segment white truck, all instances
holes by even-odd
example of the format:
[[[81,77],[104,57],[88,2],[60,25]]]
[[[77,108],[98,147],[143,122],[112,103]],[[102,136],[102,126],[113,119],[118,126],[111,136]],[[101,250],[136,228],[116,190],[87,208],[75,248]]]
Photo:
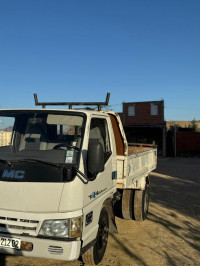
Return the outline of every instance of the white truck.
[[[69,105],[69,109],[8,109],[0,110],[0,139],[2,135],[5,138],[0,140],[0,253],[69,261],[80,259],[84,264],[97,265],[103,258],[107,246],[108,231],[116,234],[115,216],[138,221],[143,221],[146,217],[148,209],[149,173],[156,168],[157,160],[157,148],[151,145],[141,146],[128,145],[120,118],[116,113],[108,111],[101,111],[101,106],[109,104],[109,93],[104,103],[39,103],[35,93],[35,104],[44,106],[49,105]],[[72,105],[85,105],[98,105],[98,111],[83,109],[72,109]],[[6,140],[6,133],[10,136],[12,130],[12,136],[10,140]]]

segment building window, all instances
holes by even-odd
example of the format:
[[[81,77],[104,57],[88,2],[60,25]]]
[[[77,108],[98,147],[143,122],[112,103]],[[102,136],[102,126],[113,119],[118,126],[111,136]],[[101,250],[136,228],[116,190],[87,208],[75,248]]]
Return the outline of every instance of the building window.
[[[158,115],[158,104],[151,103],[151,115]]]
[[[135,116],[135,105],[131,105],[129,106],[128,107],[128,116]]]

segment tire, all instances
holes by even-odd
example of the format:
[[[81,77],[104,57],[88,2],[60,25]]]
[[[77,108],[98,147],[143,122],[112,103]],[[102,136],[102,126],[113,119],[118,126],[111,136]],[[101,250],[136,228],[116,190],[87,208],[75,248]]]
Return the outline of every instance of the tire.
[[[123,189],[122,202],[122,213],[123,219],[130,220],[132,219],[132,206],[131,208],[132,204],[132,190],[128,189],[124,190]]]
[[[104,256],[106,249],[108,237],[109,225],[109,220],[108,213],[105,207],[103,207],[100,214],[99,223],[99,227],[96,239],[94,246],[93,246],[86,251],[82,256],[82,261],[86,264],[91,265],[95,265],[99,264],[102,260]]]
[[[133,205],[133,210],[132,217],[137,221],[144,221],[146,219],[148,211],[149,203],[149,185],[147,184],[146,183],[145,190],[135,190]]]
[[[119,189],[117,190],[119,194],[119,198],[113,202],[113,206],[114,216],[118,217],[119,218],[123,219],[122,208],[122,200],[123,190],[121,189]]]

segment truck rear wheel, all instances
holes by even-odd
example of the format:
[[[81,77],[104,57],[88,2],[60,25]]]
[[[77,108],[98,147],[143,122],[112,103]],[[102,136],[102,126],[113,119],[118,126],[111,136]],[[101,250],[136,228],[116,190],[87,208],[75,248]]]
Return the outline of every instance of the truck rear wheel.
[[[122,201],[122,213],[123,219],[130,220],[132,219],[132,190],[130,189],[125,189],[127,190],[123,190]]]
[[[109,220],[108,213],[105,207],[103,207],[100,214],[99,223],[99,227],[96,239],[94,246],[93,246],[86,251],[82,256],[82,259],[85,264],[94,265],[95,265],[99,264],[102,260],[104,256],[107,244],[109,227]]]
[[[146,190],[135,190],[134,196],[133,207],[133,216],[134,220],[139,221],[144,221],[146,219],[148,211],[149,201],[149,184],[146,184],[145,189]]]

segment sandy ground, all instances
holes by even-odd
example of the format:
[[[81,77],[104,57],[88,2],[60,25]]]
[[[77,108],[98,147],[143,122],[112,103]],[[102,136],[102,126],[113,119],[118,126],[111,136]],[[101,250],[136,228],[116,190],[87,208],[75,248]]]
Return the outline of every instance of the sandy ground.
[[[158,160],[158,167],[155,172],[151,174],[151,192],[150,190],[151,200],[148,218],[145,222],[139,222],[117,219],[119,235],[110,234],[105,259],[99,265],[103,266],[118,265],[126,266],[135,265],[150,265],[155,266],[168,265],[172,266],[193,265],[200,265],[200,171],[200,158],[169,158]],[[5,256],[1,255],[0,266],[38,266],[69,265],[74,266],[80,264],[76,261],[72,262],[66,262],[49,260],[35,259],[11,256]]]

